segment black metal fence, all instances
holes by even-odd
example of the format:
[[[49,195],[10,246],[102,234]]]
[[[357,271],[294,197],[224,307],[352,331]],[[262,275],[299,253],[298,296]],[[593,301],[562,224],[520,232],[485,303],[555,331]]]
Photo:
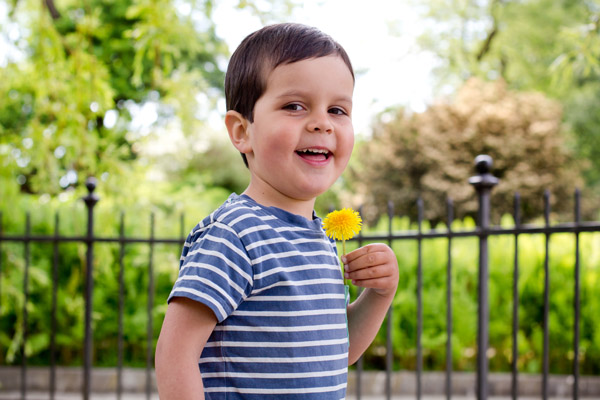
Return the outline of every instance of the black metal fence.
[[[550,195],[546,192],[544,198],[544,212],[545,224],[541,226],[523,225],[521,221],[519,195],[515,195],[513,228],[490,226],[490,193],[498,181],[490,172],[492,161],[490,157],[483,155],[475,159],[477,174],[469,180],[476,190],[479,204],[477,228],[470,230],[452,231],[454,212],[452,200],[447,201],[447,230],[423,231],[423,201],[417,201],[418,215],[416,231],[392,232],[393,204],[388,204],[389,228],[386,235],[358,235],[354,240],[360,245],[367,241],[385,241],[391,245],[396,241],[408,240],[417,242],[417,295],[416,370],[416,399],[422,398],[423,350],[421,341],[423,329],[423,241],[441,237],[447,239],[446,297],[446,330],[447,334],[445,384],[446,397],[450,400],[452,393],[452,276],[452,244],[454,238],[477,237],[479,244],[477,354],[476,371],[476,393],[478,399],[488,399],[488,361],[487,354],[489,331],[488,278],[488,237],[495,235],[509,235],[514,237],[515,246],[512,296],[513,300],[512,337],[512,399],[518,396],[518,361],[519,301],[519,254],[518,237],[524,234],[545,234],[543,324],[542,399],[548,399],[549,357],[549,282],[550,236],[557,233],[573,233],[575,242],[573,324],[573,399],[579,399],[580,263],[580,232],[600,232],[600,222],[581,222],[580,192],[575,193],[574,222],[550,225]],[[94,207],[99,200],[95,193],[96,181],[92,178],[85,183],[89,192],[83,199],[87,209],[87,234],[68,237],[59,235],[59,220],[56,216],[54,235],[32,235],[30,217],[26,217],[24,235],[4,234],[0,215],[0,279],[2,279],[2,242],[21,242],[24,247],[22,330],[20,395],[22,399],[27,398],[28,363],[25,348],[29,334],[28,314],[30,247],[31,242],[44,242],[53,244],[51,312],[49,397],[54,400],[56,389],[56,321],[59,244],[67,242],[84,243],[86,247],[84,336],[83,349],[83,374],[82,399],[90,399],[93,361],[94,342],[92,328],[92,308],[94,292],[94,245],[98,243],[117,243],[119,247],[119,265],[118,352],[116,398],[121,399],[123,392],[123,349],[124,255],[126,246],[135,243],[149,245],[148,276],[146,379],[146,398],[151,398],[154,343],[153,313],[155,285],[154,280],[153,251],[156,244],[169,244],[180,247],[184,241],[183,218],[180,238],[156,238],[154,231],[154,220],[152,216],[150,238],[125,237],[123,217],[121,218],[119,237],[99,237],[94,234]],[[392,327],[395,322],[390,308],[386,321],[386,371],[385,392],[388,399],[392,398],[391,381],[393,360],[392,341]],[[361,398],[363,383],[363,361],[357,362],[356,397]]]

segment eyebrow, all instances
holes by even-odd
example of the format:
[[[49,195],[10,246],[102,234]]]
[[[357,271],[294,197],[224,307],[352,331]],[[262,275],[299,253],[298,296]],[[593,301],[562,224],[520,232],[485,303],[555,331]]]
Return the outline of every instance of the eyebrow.
[[[282,99],[288,97],[296,97],[301,96],[299,97],[307,96],[309,92],[305,92],[296,90],[290,90],[292,91],[285,92],[281,94],[276,97],[278,99]],[[335,101],[338,102],[344,102],[352,104],[352,97],[350,96],[339,96],[341,97],[336,97]]]

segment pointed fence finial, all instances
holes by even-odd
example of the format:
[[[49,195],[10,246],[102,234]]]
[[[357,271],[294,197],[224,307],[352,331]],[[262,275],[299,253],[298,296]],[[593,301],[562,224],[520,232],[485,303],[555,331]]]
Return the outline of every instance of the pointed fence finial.
[[[85,185],[88,191],[88,193],[83,199],[88,207],[92,207],[99,201],[99,197],[95,192],[95,190],[97,186],[97,179],[94,177],[88,177],[85,183]]]
[[[493,165],[493,159],[488,155],[478,155],[475,159],[475,169],[477,174],[469,179],[469,183],[471,184],[478,190],[486,188],[491,188],[498,184],[499,180],[491,174],[491,169]]]

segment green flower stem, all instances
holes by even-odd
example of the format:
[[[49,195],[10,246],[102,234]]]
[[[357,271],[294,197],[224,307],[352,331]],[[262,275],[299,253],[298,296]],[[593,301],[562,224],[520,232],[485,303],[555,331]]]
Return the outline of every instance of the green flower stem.
[[[346,286],[348,283],[348,282],[345,277],[345,271],[344,264],[342,261],[342,271],[344,283]],[[345,255],[346,253],[345,239],[342,236],[342,255]]]

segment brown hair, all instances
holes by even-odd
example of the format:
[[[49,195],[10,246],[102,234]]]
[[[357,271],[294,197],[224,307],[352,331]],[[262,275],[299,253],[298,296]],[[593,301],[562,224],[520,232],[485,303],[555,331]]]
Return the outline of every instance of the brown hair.
[[[265,91],[268,74],[279,65],[291,63],[307,59],[332,55],[340,56],[349,69],[354,80],[354,72],[349,58],[345,50],[328,35],[316,28],[296,23],[284,23],[267,26],[247,36],[240,44],[231,57],[225,77],[225,94],[227,111],[233,110],[238,112],[253,123],[253,112],[255,104]],[[244,161],[247,165],[246,157],[242,154]]]

